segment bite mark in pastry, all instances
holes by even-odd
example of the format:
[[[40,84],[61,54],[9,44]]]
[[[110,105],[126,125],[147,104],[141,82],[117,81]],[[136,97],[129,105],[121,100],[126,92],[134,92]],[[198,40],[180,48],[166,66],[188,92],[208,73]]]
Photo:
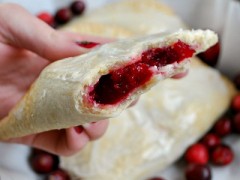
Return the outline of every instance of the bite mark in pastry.
[[[160,48],[153,48],[149,49],[144,52],[138,58],[131,60],[134,61],[124,67],[111,71],[107,74],[102,76],[99,80],[89,92],[89,98],[99,104],[116,104],[127,98],[128,95],[141,86],[145,85],[151,79],[154,74],[159,74],[159,73],[164,75],[164,72],[159,71],[160,68],[167,65],[175,63],[179,63],[183,61],[188,58],[192,57],[195,52],[195,50],[191,47],[185,43],[179,40],[179,41],[169,46]]]
[[[175,75],[186,70],[188,67],[190,57],[197,53],[204,51],[217,42],[217,35],[213,32],[208,30],[204,31],[200,30],[194,31],[180,31],[163,37],[159,34],[140,38],[136,38],[124,40],[103,45],[84,55],[69,58],[55,62],[46,67],[24,97],[12,111],[4,119],[0,121],[0,139],[6,139],[56,129],[66,128],[119,115],[125,109],[144,92],[161,80]]]

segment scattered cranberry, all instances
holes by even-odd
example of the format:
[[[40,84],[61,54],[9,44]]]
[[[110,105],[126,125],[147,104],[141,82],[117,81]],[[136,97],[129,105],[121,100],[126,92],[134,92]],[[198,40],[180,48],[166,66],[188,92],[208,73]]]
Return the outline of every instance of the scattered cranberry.
[[[206,165],[193,164],[189,164],[186,169],[185,176],[186,176],[186,180],[211,180],[211,173],[210,168]]]
[[[188,148],[185,154],[185,158],[187,162],[191,163],[200,164],[204,165],[204,164],[208,163],[209,156],[208,151],[205,145],[198,143],[196,144],[194,144]]]
[[[229,146],[225,145],[218,145],[220,146],[216,146],[212,151],[211,156],[211,160],[214,165],[223,166],[230,164],[233,160],[234,156],[233,152]]]
[[[31,159],[31,164],[34,171],[40,174],[48,173],[52,172],[55,168],[56,167],[55,160],[54,156],[50,154],[46,153],[47,154],[39,154],[35,156],[34,155]]]
[[[240,133],[240,112],[236,114],[235,114],[233,118],[233,127],[235,131],[235,132]]]
[[[237,95],[233,98],[231,106],[233,110],[237,111],[238,113],[240,110],[240,94]]]
[[[149,180],[165,180],[163,178],[159,177],[155,177],[148,179]]]
[[[59,169],[53,172],[48,175],[47,180],[70,180],[70,177],[67,172],[61,169]]]
[[[221,143],[221,139],[215,134],[214,133],[210,133],[206,135],[205,135],[202,140],[201,142],[206,146],[209,150],[218,145]]]
[[[38,14],[37,17],[49,25],[52,26],[54,25],[54,20],[52,15],[47,12],[42,12]]]
[[[64,24],[70,21],[72,17],[72,13],[71,13],[70,9],[66,8],[61,8],[63,9],[58,10],[55,16],[55,21],[60,24]]]
[[[85,8],[85,3],[83,1],[79,0],[74,2],[73,2],[70,7],[71,10],[74,15],[80,15],[84,12]]]
[[[240,74],[239,74],[237,75],[236,75],[233,81],[235,85],[236,88],[240,90]]]
[[[232,126],[230,118],[224,117],[222,118],[216,122],[216,123],[213,128],[213,130],[218,136],[222,137],[227,135],[231,133],[232,129]]]
[[[211,66],[216,66],[216,64],[217,64],[220,53],[220,44],[218,41],[218,43],[211,47],[207,50],[206,51],[199,54],[198,55],[199,59],[200,57],[202,61]]]
[[[37,148],[32,148],[32,152],[31,152],[33,157],[34,156],[35,156],[39,154],[44,154],[49,153],[45,151]]]
[[[82,42],[75,42],[80,46],[86,48],[92,48],[98,45],[100,45],[100,43],[94,42],[84,41],[80,41]]]

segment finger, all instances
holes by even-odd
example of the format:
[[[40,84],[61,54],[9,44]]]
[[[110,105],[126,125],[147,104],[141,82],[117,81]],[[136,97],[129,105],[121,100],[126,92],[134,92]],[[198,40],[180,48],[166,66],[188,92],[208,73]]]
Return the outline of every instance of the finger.
[[[74,154],[82,149],[89,141],[90,140],[89,137],[82,126],[77,126],[79,127],[74,127],[66,129],[66,138],[67,142],[65,146],[59,146],[59,147],[61,150],[61,155],[68,156]]]
[[[70,129],[56,130],[41,133],[34,135],[27,136],[20,138],[16,138],[8,141],[6,142],[23,144],[41,149],[51,153],[64,156],[68,156],[73,154],[77,152],[83,148],[89,141],[89,138],[87,134],[83,131],[80,132],[79,129],[77,130],[74,128],[68,128]]]
[[[29,13],[25,9],[20,6],[13,4],[4,4],[0,6],[0,41],[1,41],[10,45],[30,50],[47,59],[52,61],[72,56],[75,56],[85,52],[84,48],[79,47],[75,42],[79,40],[74,36],[64,35],[60,32],[53,29],[45,23]]]
[[[79,33],[75,33],[64,31],[60,31],[62,34],[72,38],[73,39],[74,39],[78,42],[84,41],[95,42],[102,44],[109,43],[114,41],[117,39],[109,38],[101,37],[89,35]]]
[[[89,136],[90,140],[95,140],[99,138],[104,134],[107,129],[109,123],[108,120],[102,120],[97,122],[96,122],[83,125],[85,131],[88,136]]]

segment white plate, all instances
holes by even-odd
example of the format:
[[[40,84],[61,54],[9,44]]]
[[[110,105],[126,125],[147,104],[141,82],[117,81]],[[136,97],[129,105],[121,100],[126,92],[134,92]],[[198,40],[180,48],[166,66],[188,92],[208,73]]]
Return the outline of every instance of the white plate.
[[[239,56],[240,38],[234,36],[237,32],[239,36],[240,22],[240,6],[236,1],[216,0],[183,0],[179,1],[173,0],[163,0],[176,10],[176,11],[187,23],[193,27],[209,27],[215,30],[221,34],[223,45],[224,43],[222,57],[220,65],[221,70],[230,74],[229,72],[236,73],[239,69],[240,65]],[[8,144],[0,143],[0,180],[36,180],[40,178],[34,174],[29,166],[28,162],[29,148],[21,145]],[[238,180],[240,176],[239,166],[240,167],[240,137],[232,137],[225,140],[233,147],[235,154],[234,162],[230,166],[218,168],[212,167],[213,180]],[[15,2],[23,5],[34,14],[44,10],[51,12],[55,12],[57,8],[67,5],[71,2],[68,0],[46,0],[48,1],[37,0],[33,2],[26,0],[0,0],[0,2]],[[167,180],[184,180],[184,167],[182,163],[177,163],[172,166],[160,174]],[[88,8],[92,9],[108,2],[117,0],[86,0],[88,3]],[[187,3],[188,9],[185,8]],[[203,13],[200,13],[201,9]],[[201,4],[198,3],[201,1]]]

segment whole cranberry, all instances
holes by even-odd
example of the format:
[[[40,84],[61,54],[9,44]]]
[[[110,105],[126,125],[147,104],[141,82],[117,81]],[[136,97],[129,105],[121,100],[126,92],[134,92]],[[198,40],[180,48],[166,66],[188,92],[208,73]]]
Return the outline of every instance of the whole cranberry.
[[[31,154],[32,156],[36,156],[40,154],[50,154],[50,153],[40,149],[36,148],[32,148],[31,150]]]
[[[236,113],[233,117],[233,122],[232,120],[233,124],[233,127],[235,131],[235,132],[240,133],[240,112],[238,113]]]
[[[208,163],[209,157],[208,151],[205,145],[204,145],[200,143],[195,143],[197,144],[194,144],[188,148],[185,154],[185,158],[188,163],[200,164],[204,165],[204,164]]]
[[[70,9],[66,8],[61,8],[63,9],[59,9],[56,14],[55,17],[55,21],[59,24],[64,24],[70,21],[72,17],[72,13],[71,13]]]
[[[226,145],[223,144],[215,147],[214,148],[211,153],[211,160],[214,165],[220,166],[224,166],[229,164],[233,161],[234,155],[234,154],[230,147]]]
[[[205,165],[193,164],[188,164],[186,169],[185,174],[186,180],[211,180],[211,172],[209,166]]]
[[[38,14],[37,17],[49,25],[52,26],[54,25],[54,19],[52,15],[50,13],[46,12],[42,12]]]
[[[57,168],[59,164],[59,160],[57,156],[46,152],[44,153],[43,151],[42,153],[38,152],[38,154],[33,154],[30,160],[30,164],[31,164],[33,170],[38,173],[41,174],[49,173],[56,169]]]
[[[83,1],[79,0],[74,2],[73,2],[70,7],[71,10],[74,15],[80,15],[84,12],[85,8],[85,3]]]
[[[232,132],[232,128],[231,119],[227,117],[222,117],[224,118],[220,118],[216,123],[213,128],[213,130],[218,136],[222,137],[227,135],[231,133]]]
[[[48,175],[47,180],[70,180],[70,177],[68,173],[62,169],[59,169],[54,171]]]
[[[220,53],[220,44],[219,42],[217,43],[213,46],[211,47],[207,50],[206,51],[199,54],[198,55],[198,56],[202,61],[211,66],[216,66],[216,64],[217,64]]]
[[[155,177],[148,179],[149,180],[165,180],[163,178],[159,177]]]
[[[240,94],[239,94],[235,96],[232,101],[231,106],[234,111],[240,112]]]
[[[239,74],[235,76],[233,80],[234,83],[236,88],[240,90],[240,74]]]
[[[210,150],[214,147],[220,144],[221,143],[221,139],[215,134],[214,133],[210,133],[206,135],[202,138],[201,143],[203,143],[208,149],[209,150]]]

